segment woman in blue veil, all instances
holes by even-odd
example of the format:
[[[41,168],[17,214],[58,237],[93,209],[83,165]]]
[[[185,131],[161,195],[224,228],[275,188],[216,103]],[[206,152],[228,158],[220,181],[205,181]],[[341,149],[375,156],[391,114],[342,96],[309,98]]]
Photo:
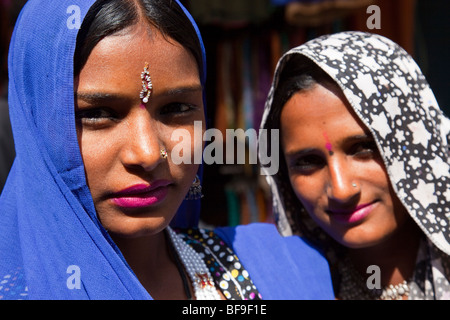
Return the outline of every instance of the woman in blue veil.
[[[204,95],[206,68],[203,44],[197,26],[179,1],[83,1],[74,5],[74,1],[29,0],[20,15],[11,42],[9,60],[9,104],[16,151],[16,158],[0,199],[0,299],[260,299],[332,299],[331,283],[326,259],[298,237],[281,237],[272,225],[258,224],[233,228],[217,228],[214,232],[198,229],[202,165],[190,166],[185,172],[168,165],[170,149],[164,142],[152,149],[153,164],[139,162],[136,146],[153,134],[165,142],[170,141],[161,133],[168,127],[192,127],[188,119],[205,120]],[[148,236],[147,231],[161,241],[160,255],[151,255],[152,246],[136,253],[127,236]],[[108,162],[117,158],[104,156],[123,145],[121,157],[129,162],[116,171],[108,169]],[[157,120],[148,111],[159,105],[159,132],[149,125]],[[190,87],[183,86],[161,93],[162,88],[190,80],[194,85]],[[154,269],[142,271],[142,263],[133,259],[146,256]],[[136,102],[125,94],[137,84]],[[174,95],[179,99],[187,96],[198,104],[170,100]],[[133,66],[131,62],[147,57],[151,63]],[[116,127],[130,129],[117,139]],[[105,84],[102,92],[94,92],[102,78]],[[124,95],[102,94],[115,88]],[[121,176],[110,181],[110,173],[121,171]],[[183,114],[192,109],[196,110],[192,119]],[[114,208],[120,215],[109,215],[108,208]],[[172,176],[170,169],[179,171],[179,178]],[[162,180],[162,171],[174,180]],[[130,216],[135,228],[126,228]],[[169,282],[156,283],[155,279],[173,279]],[[122,18],[114,19],[114,12],[122,12]],[[132,135],[140,130],[150,135]],[[121,187],[113,190],[113,180]],[[196,80],[202,89],[195,89]],[[135,184],[139,179],[147,184]]]

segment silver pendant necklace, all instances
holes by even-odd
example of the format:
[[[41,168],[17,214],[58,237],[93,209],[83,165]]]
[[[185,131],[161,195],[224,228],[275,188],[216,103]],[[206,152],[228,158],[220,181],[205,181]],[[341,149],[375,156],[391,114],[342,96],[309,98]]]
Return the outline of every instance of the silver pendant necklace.
[[[343,300],[403,300],[403,298],[409,296],[409,286],[406,280],[396,285],[392,285],[392,284],[380,289],[369,289],[364,279],[356,270],[349,258],[347,256],[343,261],[339,263],[338,268],[341,278],[338,297]]]
[[[195,298],[198,300],[222,300],[214,284],[214,281],[205,263],[199,254],[190,246],[177,234],[173,230],[171,227],[167,227],[167,232],[175,250],[183,265],[191,281],[194,290]]]

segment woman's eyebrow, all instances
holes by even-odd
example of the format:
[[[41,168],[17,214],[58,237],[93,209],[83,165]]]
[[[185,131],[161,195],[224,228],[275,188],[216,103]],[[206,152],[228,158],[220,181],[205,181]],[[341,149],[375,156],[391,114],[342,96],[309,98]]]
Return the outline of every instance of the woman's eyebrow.
[[[296,157],[305,155],[318,152],[317,151],[317,148],[304,148],[306,149],[294,150],[286,152],[286,157]]]
[[[362,141],[373,140],[372,134],[368,133],[364,133],[362,134],[358,134],[350,136],[347,137],[343,139],[341,143],[346,144],[351,143],[357,141]],[[318,148],[310,147],[306,148],[293,150],[285,153],[286,157],[296,157],[319,152],[318,151]]]
[[[123,95],[114,93],[98,92],[78,92],[76,93],[75,94],[75,99],[84,101],[85,102],[96,105],[112,101],[126,101],[131,99],[127,96]]]
[[[362,133],[364,134],[359,134],[347,137],[343,140],[343,143],[350,143],[356,141],[362,141],[369,140],[373,140],[373,138],[371,134],[369,133]]]
[[[168,96],[172,96],[189,94],[198,93],[203,91],[203,89],[201,85],[195,85],[191,86],[184,86],[172,88],[163,91],[158,94],[158,95],[167,97]]]
[[[75,99],[81,100],[88,103],[93,104],[100,104],[111,101],[120,101],[130,100],[130,97],[120,94],[115,93],[99,92],[76,92],[75,95]],[[157,95],[164,96],[173,96],[189,94],[201,92],[203,91],[202,85],[194,85],[192,86],[185,86],[172,88],[162,91]]]

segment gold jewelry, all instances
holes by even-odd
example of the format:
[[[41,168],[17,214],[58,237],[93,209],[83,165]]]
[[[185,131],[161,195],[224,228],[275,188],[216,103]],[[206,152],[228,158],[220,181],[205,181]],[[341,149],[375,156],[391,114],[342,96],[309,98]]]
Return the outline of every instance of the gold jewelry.
[[[185,269],[191,280],[195,295],[197,300],[219,300],[221,299],[216,289],[214,281],[209,269],[206,264],[201,255],[197,252],[177,234],[173,230],[170,226],[166,228],[172,244]]]
[[[148,103],[151,94],[153,89],[152,82],[148,69],[150,65],[146,62],[144,69],[144,70],[141,74],[142,86],[142,90],[140,93],[140,98],[144,104]]]
[[[163,148],[160,150],[160,154],[163,159],[166,159],[168,155],[168,154],[165,148]]]

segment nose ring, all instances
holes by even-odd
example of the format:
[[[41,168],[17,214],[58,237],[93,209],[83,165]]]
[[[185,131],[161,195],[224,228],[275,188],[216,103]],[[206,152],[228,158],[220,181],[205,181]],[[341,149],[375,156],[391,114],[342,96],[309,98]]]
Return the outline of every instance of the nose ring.
[[[356,188],[357,186],[357,184],[356,183],[352,183],[352,187]]]
[[[163,159],[166,159],[168,155],[168,154],[165,148],[163,148],[160,150],[160,154]]]

